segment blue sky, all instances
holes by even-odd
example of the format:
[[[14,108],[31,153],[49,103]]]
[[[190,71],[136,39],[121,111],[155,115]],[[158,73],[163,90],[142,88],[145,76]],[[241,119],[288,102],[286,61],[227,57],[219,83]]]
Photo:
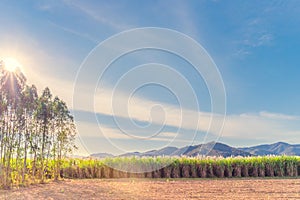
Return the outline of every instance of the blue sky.
[[[74,81],[81,64],[88,54],[101,42],[115,34],[132,28],[155,27],[174,29],[191,37],[205,48],[218,67],[226,89],[227,103],[226,101],[227,117],[220,141],[235,146],[243,146],[280,141],[300,144],[300,62],[298,53],[300,52],[300,3],[296,1],[228,1],[215,0],[191,1],[75,1],[60,0],[44,1],[1,1],[0,23],[2,24],[0,31],[0,57],[15,57],[23,66],[23,71],[28,78],[28,82],[36,84],[40,91],[47,85],[53,92],[67,101],[72,109]],[[199,136],[195,143],[203,141],[203,130],[195,130],[188,125],[181,127],[171,120],[161,131],[161,135],[153,141],[137,141],[123,137],[113,119],[114,115],[101,107],[95,111],[83,106],[82,109],[73,109],[80,136],[84,143],[88,152],[106,152],[119,153],[138,150],[142,151],[170,145],[170,141],[177,133],[178,138],[172,145],[183,146],[191,143],[195,131]],[[134,66],[155,61],[170,65],[188,79],[196,93],[200,109],[191,111],[211,113],[209,94],[204,81],[181,59],[165,52],[147,50],[133,53],[119,60],[108,70],[104,79],[105,88],[89,84],[89,75],[81,87],[103,89],[103,96],[110,91],[123,74]],[[137,105],[142,104],[131,109],[142,112],[145,107],[158,103],[173,112],[171,116],[176,116],[178,103],[170,91],[157,85],[150,85],[136,91]],[[134,121],[139,125],[151,125],[143,130],[132,127],[126,127],[133,134],[149,134],[163,125],[163,121],[157,121],[153,124],[137,112],[134,115]],[[151,111],[154,116],[161,116],[162,110],[158,107]],[[120,115],[115,117],[127,124],[128,118]],[[126,93],[126,85],[121,85],[119,89],[122,95]],[[151,75],[144,73],[140,78],[151,79]],[[83,93],[79,101],[84,105],[86,100]],[[113,146],[103,135],[109,136],[114,144]],[[97,124],[100,120],[103,131],[100,131]],[[189,115],[191,121],[195,113]],[[188,103],[184,109],[190,109]],[[80,151],[85,152],[83,146]]]

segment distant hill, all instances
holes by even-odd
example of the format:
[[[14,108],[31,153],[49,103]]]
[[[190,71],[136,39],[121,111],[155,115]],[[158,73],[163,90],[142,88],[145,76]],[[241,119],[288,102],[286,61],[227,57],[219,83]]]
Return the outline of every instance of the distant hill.
[[[276,142],[278,143],[261,145],[256,146],[243,148],[239,148],[240,150],[245,151],[252,154],[257,155],[296,155],[300,156],[300,144],[294,145],[282,142]]]
[[[119,157],[138,156],[138,157],[147,156],[151,157],[158,156],[171,156],[173,152],[177,150],[179,148],[173,147],[166,147],[164,148],[163,148],[159,150],[153,150],[141,153],[142,152],[132,152],[119,155]]]
[[[142,156],[143,153],[137,152],[131,152],[127,153],[119,155],[119,157],[128,157],[135,156],[139,157]]]
[[[114,155],[107,153],[94,153],[96,154],[91,154],[90,157],[101,158],[114,157]]]
[[[171,154],[169,155],[176,156],[185,156],[194,157],[199,155],[218,156],[226,157],[235,156],[250,156],[251,154],[247,152],[229,146],[225,144],[211,142],[211,143],[189,146],[178,149]]]
[[[179,148],[173,147],[167,147],[163,148],[159,150],[154,150],[143,153],[145,157],[146,156],[170,156]]]
[[[251,147],[239,148],[232,147],[228,145],[222,143],[218,143],[210,142],[210,143],[188,146],[180,148],[174,147],[167,147],[157,150],[153,150],[145,152],[131,152],[119,155],[119,157],[126,157],[135,156],[139,157],[164,156],[184,156],[193,157],[201,155],[214,156],[230,157],[231,156],[235,157],[238,156],[251,156],[274,155],[300,155],[300,145],[292,145],[287,143],[281,142],[270,144],[260,145]],[[100,153],[96,154],[92,154],[91,157],[103,158],[108,157],[114,157],[114,155],[105,153]]]
[[[233,147],[227,145],[222,143],[215,143],[215,146],[214,143],[207,143],[209,144],[198,145],[199,147],[194,149],[194,150],[187,152],[183,155],[190,156],[196,156],[200,153],[198,152],[202,152],[201,154],[207,155],[210,156],[220,156],[224,157],[237,156],[251,156],[251,153],[246,152]],[[212,145],[214,145],[213,148],[212,147],[211,149]]]
[[[119,157],[126,157],[135,156],[139,157],[170,156],[185,156],[194,157],[199,155],[218,156],[228,157],[231,156],[251,156],[252,154],[248,152],[232,147],[229,146],[225,144],[219,143],[214,144],[212,141],[211,143],[188,146],[182,148],[172,147],[167,147],[157,150],[153,150],[145,152],[131,152],[119,155]],[[108,157],[114,157],[114,155],[105,153],[99,153],[95,154],[92,154],[91,157],[103,158]]]

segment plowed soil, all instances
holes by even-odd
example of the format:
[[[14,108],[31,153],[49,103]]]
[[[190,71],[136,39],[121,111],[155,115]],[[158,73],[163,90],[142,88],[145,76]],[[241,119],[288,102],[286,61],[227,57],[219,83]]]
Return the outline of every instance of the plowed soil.
[[[86,179],[82,180],[66,180],[41,184],[33,185],[23,188],[7,190],[0,190],[0,199],[88,199],[140,199],[144,200],[153,199],[229,199],[287,199],[300,199],[300,179],[194,179],[190,180],[186,179],[159,179],[155,180],[151,179]]]

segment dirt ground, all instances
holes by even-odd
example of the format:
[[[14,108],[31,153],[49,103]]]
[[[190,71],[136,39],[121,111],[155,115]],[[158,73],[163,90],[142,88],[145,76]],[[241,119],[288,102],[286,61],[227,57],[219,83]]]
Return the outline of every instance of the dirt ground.
[[[153,199],[240,199],[300,199],[300,179],[195,179],[191,180],[183,179],[172,180],[164,179],[111,179],[107,180],[93,179],[85,179],[83,180],[66,180],[44,184],[33,185],[29,187],[9,190],[0,190],[0,199],[88,199],[140,199],[144,200]]]

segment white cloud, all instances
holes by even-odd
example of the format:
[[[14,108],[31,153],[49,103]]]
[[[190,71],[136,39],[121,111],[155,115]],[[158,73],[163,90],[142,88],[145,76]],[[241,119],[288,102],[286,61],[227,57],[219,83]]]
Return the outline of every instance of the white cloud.
[[[234,56],[243,57],[247,55],[250,55],[252,53],[242,48],[238,50],[234,53]]]
[[[272,119],[277,119],[281,120],[279,119],[286,120],[300,120],[299,116],[295,116],[287,115],[279,113],[271,113],[266,111],[262,111],[258,114],[260,114],[260,116]]]
[[[55,27],[63,30],[64,31],[80,37],[84,39],[86,39],[96,44],[97,44],[101,41],[99,41],[95,38],[91,36],[87,33],[83,33],[70,28],[65,27],[51,21],[50,23],[49,21],[50,25],[51,25]]]
[[[300,142],[299,134],[300,128],[300,121],[299,117],[295,116],[290,116],[276,113],[262,112],[261,113],[253,114],[231,115],[227,116],[226,122],[224,127],[223,134],[224,136],[237,139],[254,139],[269,141],[271,142],[276,141],[284,141],[292,139],[295,139],[294,142]]]
[[[262,32],[256,31],[258,32],[253,32],[252,34],[246,33],[246,35],[242,43],[242,44],[247,46],[250,47],[258,47],[263,46],[270,45],[274,39],[274,38],[273,34],[266,32]]]
[[[180,29],[185,33],[192,37],[197,38],[199,37],[199,34],[197,28],[198,27],[192,14],[193,12],[189,7],[189,6],[186,1],[176,1],[178,2],[174,2],[171,10],[174,14],[176,18],[176,24],[179,23],[180,25]]]
[[[258,39],[258,41],[256,45],[256,46],[260,46],[270,44],[270,43],[274,38],[274,36],[273,35],[269,33],[264,33],[266,34],[262,34]]]
[[[174,132],[167,132],[163,131],[158,134],[148,138],[142,138],[144,139],[133,137],[132,135],[126,134],[119,129],[115,127],[111,127],[104,125],[98,126],[97,124],[88,122],[83,122],[81,123],[77,123],[77,126],[79,133],[76,140],[76,144],[79,148],[78,152],[81,154],[83,153],[88,155],[92,152],[104,152],[108,151],[117,154],[119,154],[127,152],[140,151],[142,152],[150,150],[162,148],[166,146],[177,146],[178,144],[181,146],[186,146],[191,144],[192,140],[184,139],[180,133]]]
[[[115,92],[115,96],[113,96],[111,90],[103,90],[95,96],[95,112],[103,114],[112,116],[116,116],[126,118],[131,118],[135,120],[176,127],[181,127],[187,129],[195,130],[197,129],[206,132],[210,125],[210,113],[204,113],[196,112],[192,110],[185,109],[181,109],[173,105],[159,102],[152,101],[144,99],[137,97],[130,97],[124,93],[120,92]],[[162,108],[155,112],[151,109],[155,107],[159,107]]]
[[[110,91],[101,90],[103,91],[97,94],[95,101],[96,102],[94,110],[87,110],[88,106],[83,102],[80,108],[83,110],[95,112],[111,116],[115,116],[125,118],[131,118],[135,120],[147,122],[162,125],[166,125],[179,128],[186,130],[195,130],[205,132],[209,130],[209,134],[214,136],[216,140],[220,130],[216,127],[210,127],[211,117],[212,113],[199,112],[183,108],[181,109],[173,105],[168,104],[135,97],[129,100],[128,96],[122,92],[113,98],[117,98],[117,105],[112,104],[112,99]],[[259,138],[268,140],[284,140],[288,138],[298,138],[298,142],[300,142],[299,134],[300,128],[300,116],[293,116],[277,113],[263,111],[259,113],[246,113],[238,115],[227,115],[222,134],[225,137],[230,137],[238,139],[253,138]],[[164,112],[151,113],[151,108],[155,105],[160,105]],[[218,125],[222,124],[222,115],[213,114]],[[197,118],[199,121],[197,124]]]
[[[108,26],[118,31],[124,30],[134,27],[132,26],[127,24],[121,23],[115,20],[113,14],[115,14],[116,13],[112,11],[114,10],[106,9],[108,8],[104,6],[106,5],[98,6],[97,6],[93,4],[84,3],[83,1],[68,1],[66,0],[65,3],[70,6],[74,7],[79,10],[83,13],[88,16],[92,19],[103,24]],[[106,14],[104,17],[104,13]]]
[[[270,30],[272,29],[268,29],[269,25],[269,21],[267,20],[268,16],[266,12],[260,12],[260,13],[255,16],[255,17],[248,19],[248,18],[243,21],[244,25],[240,27],[239,34],[241,37],[237,42],[238,46],[237,48],[238,50],[233,54],[238,57],[242,56],[242,58],[252,53],[253,49],[253,48],[257,48],[263,46],[269,46],[273,44],[273,42],[276,38],[275,39],[275,34]]]

